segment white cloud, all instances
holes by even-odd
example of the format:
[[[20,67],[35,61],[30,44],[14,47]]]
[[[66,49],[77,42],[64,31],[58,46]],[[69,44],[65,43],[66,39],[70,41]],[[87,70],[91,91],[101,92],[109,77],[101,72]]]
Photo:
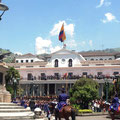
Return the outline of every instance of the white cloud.
[[[97,6],[95,7],[97,8],[101,7],[103,5],[104,1],[105,0],[100,0],[100,4]]]
[[[92,39],[91,41],[90,39],[89,42],[88,42],[91,47],[92,47],[93,43]]]
[[[43,37],[38,37],[37,36],[35,45],[36,49],[36,54],[40,54],[47,53],[49,52],[49,48],[52,44],[51,40],[45,39],[41,38]]]
[[[99,8],[103,6],[103,5],[107,7],[111,5],[111,2],[106,1],[104,0],[100,0],[100,4],[97,6],[95,7],[98,8]]]
[[[60,21],[56,24],[55,24],[53,28],[50,32],[51,36],[54,36],[59,35],[60,30],[63,23],[64,23],[64,27],[65,33],[71,36],[73,36],[74,32],[74,24],[67,24],[66,21]]]
[[[86,45],[86,42],[84,41],[82,41],[78,44],[83,47]]]
[[[73,39],[66,41],[66,44],[69,45],[70,48],[78,46],[77,45],[77,44],[75,40]]]
[[[50,50],[51,53],[55,52],[61,49],[61,47],[59,46],[54,47],[56,48],[51,47]]]
[[[116,21],[117,22],[116,18],[113,14],[112,16],[112,13],[106,13],[105,15],[106,19],[103,19],[102,22],[105,23],[113,21]]]
[[[111,2],[105,2],[105,4],[104,5],[108,7],[109,6],[111,5]]]

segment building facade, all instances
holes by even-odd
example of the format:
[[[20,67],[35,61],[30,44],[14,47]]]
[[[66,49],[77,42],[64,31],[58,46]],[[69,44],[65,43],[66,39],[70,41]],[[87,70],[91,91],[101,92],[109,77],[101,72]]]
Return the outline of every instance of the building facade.
[[[24,61],[30,61],[29,57],[28,57],[24,55],[16,58],[16,63],[10,63],[6,64],[9,66],[13,66],[18,70],[19,70],[21,77],[20,84],[24,90],[23,96],[24,95],[30,96],[31,95],[36,96],[53,95],[57,95],[59,94],[59,90],[57,90],[63,86],[65,87],[67,92],[69,92],[69,90],[76,81],[77,80],[82,77],[91,77],[98,82],[100,86],[99,91],[99,95],[102,96],[103,86],[104,82],[106,82],[106,77],[108,82],[112,83],[113,74],[114,75],[119,74],[120,72],[120,60],[116,60],[115,54],[109,54],[108,56],[107,52],[105,57],[105,53],[100,55],[100,52],[98,55],[96,54],[91,55],[91,54],[86,55],[82,53],[81,54],[74,51],[66,50],[68,49],[64,48],[52,54],[43,59],[42,57],[38,60],[30,62],[26,62]],[[30,59],[33,59],[32,56]]]

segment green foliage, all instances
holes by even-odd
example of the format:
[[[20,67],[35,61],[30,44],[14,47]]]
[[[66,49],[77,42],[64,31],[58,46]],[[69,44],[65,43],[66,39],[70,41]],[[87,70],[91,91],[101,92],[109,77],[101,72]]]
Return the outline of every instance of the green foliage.
[[[71,105],[74,106],[72,107],[78,110],[80,109],[80,105],[75,104]]]
[[[13,97],[14,94],[14,90],[12,85],[7,85],[6,88],[7,92],[8,90]]]
[[[111,96],[114,96],[115,92],[115,85],[114,84],[106,83],[105,82],[103,89],[104,94],[103,97],[104,101],[106,98],[106,90],[108,90],[108,99],[111,99]]]
[[[6,77],[6,82],[7,90],[11,93],[12,97],[14,96],[16,92],[15,91],[15,90],[18,91],[18,86],[20,78],[20,74],[19,74],[18,70],[17,70],[13,67],[9,67],[9,71],[8,69],[5,79]],[[16,81],[17,82],[14,81],[15,79]]]
[[[16,82],[19,83],[20,75],[18,70],[17,70],[13,67],[9,67],[9,70],[7,71],[6,80],[6,86],[9,82],[9,84],[13,84],[14,83],[13,79],[14,81],[13,77],[14,78],[18,81]]]
[[[20,96],[23,94],[24,88],[23,90],[19,84],[17,91],[17,95]]]
[[[76,82],[73,86],[70,91],[70,97],[71,103],[76,104],[74,103],[80,104],[80,106],[82,109],[87,108],[88,108],[88,103],[92,101],[93,99],[97,99],[98,97],[98,90],[99,86],[97,82],[91,79],[85,78],[81,78],[80,80],[76,81]]]

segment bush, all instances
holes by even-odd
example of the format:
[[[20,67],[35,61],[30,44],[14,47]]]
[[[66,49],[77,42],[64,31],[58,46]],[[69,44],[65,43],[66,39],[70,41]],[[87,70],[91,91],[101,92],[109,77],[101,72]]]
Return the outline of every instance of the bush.
[[[81,109],[77,111],[79,112],[77,113],[90,113],[94,112],[90,109]]]
[[[71,105],[76,109],[79,110],[80,109],[80,105],[75,104]]]

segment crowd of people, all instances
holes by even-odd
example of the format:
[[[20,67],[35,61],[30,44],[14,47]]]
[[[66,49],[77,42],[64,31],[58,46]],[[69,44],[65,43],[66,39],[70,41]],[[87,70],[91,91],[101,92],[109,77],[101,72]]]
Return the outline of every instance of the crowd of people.
[[[46,104],[53,102],[57,102],[57,96],[35,96],[29,97],[25,96],[23,97],[16,97],[16,99],[14,99],[13,98],[12,103],[15,103],[19,105],[24,107],[25,108],[29,107],[31,110],[32,111],[34,111],[35,108],[39,107],[41,110],[46,111],[46,106],[45,108]]]

